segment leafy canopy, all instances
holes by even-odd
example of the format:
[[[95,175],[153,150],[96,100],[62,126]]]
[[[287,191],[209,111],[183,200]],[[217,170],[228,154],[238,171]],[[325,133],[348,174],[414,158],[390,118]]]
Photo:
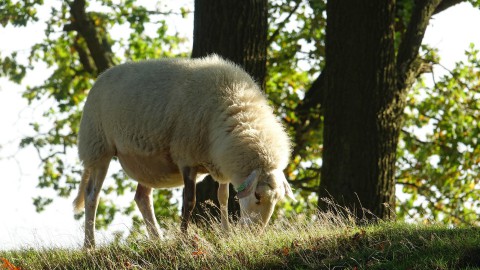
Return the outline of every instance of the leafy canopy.
[[[92,38],[101,49],[109,66],[128,61],[166,57],[188,57],[190,49],[186,34],[173,30],[170,23],[173,18],[180,20],[191,16],[189,7],[178,7],[173,10],[162,3],[142,5],[133,0],[99,0],[86,2],[84,20],[92,27],[94,35],[90,36],[75,28],[78,13],[73,12],[82,1],[54,1],[28,0],[16,2],[9,0],[1,2],[0,21],[2,26],[27,27],[29,23],[41,23],[45,25],[45,35],[42,41],[33,45],[26,58],[15,52],[0,56],[0,75],[20,84],[27,73],[36,71],[39,65],[44,67],[45,79],[41,84],[27,87],[22,95],[32,106],[48,101],[50,105],[43,113],[41,121],[30,124],[36,135],[22,138],[20,147],[34,146],[44,167],[38,182],[39,188],[55,191],[58,196],[67,197],[78,188],[81,166],[74,160],[76,140],[81,112],[87,93],[95,79],[102,70],[97,64],[98,58],[92,45]],[[397,178],[408,198],[398,200],[398,216],[404,218],[433,218],[451,224],[473,224],[479,213],[479,186],[478,171],[480,151],[477,140],[479,136],[479,70],[478,51],[473,46],[467,52],[468,60],[459,64],[431,86],[421,79],[409,95],[401,141],[398,151]],[[321,105],[321,93],[313,92],[314,85],[324,69],[326,10],[326,1],[286,0],[271,0],[269,4],[269,26],[267,76],[266,92],[286,126],[294,142],[294,151],[287,173],[299,196],[299,203],[287,202],[280,216],[315,208],[315,193],[321,180],[320,176],[323,135],[323,115]],[[132,193],[136,187],[134,181],[127,181],[124,172],[116,171],[106,182],[98,210],[97,227],[106,227],[119,212],[131,216],[135,208],[133,202],[123,206],[118,204],[118,196]],[[156,191],[154,200],[156,215],[178,218],[178,207],[170,190]],[[397,2],[395,32],[397,42],[405,33],[415,0]],[[424,62],[437,67],[440,61],[434,49],[425,47]],[[39,196],[33,199],[39,212],[53,201],[53,197]],[[48,18],[37,18],[39,8],[50,10]],[[472,1],[473,6],[480,7],[480,1]],[[427,130],[423,136],[419,130]]]

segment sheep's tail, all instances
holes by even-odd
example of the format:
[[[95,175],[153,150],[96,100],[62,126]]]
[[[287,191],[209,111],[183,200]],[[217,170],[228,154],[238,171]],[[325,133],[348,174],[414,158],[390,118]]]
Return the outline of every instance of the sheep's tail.
[[[85,203],[85,193],[87,185],[89,181],[90,175],[90,170],[86,168],[85,168],[83,173],[82,176],[77,196],[74,201],[73,203],[74,207],[74,212],[78,214],[80,212],[81,212],[84,207]]]

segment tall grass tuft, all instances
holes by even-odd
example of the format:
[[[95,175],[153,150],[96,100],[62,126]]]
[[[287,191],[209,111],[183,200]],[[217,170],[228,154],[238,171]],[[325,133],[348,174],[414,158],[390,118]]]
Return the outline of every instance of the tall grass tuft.
[[[167,224],[164,240],[150,241],[144,237],[139,239],[118,241],[92,250],[56,248],[47,248],[0,251],[0,257],[7,261],[17,269],[480,269],[480,228],[450,228],[440,225],[420,225],[379,221],[362,225],[349,214],[344,211],[332,211],[317,213],[312,218],[307,215],[297,215],[290,218],[280,218],[263,230],[255,228],[232,225],[230,232],[226,233],[216,221],[209,222],[204,225],[191,225],[188,235],[181,234],[178,224]],[[0,269],[11,269],[4,266],[0,265]]]

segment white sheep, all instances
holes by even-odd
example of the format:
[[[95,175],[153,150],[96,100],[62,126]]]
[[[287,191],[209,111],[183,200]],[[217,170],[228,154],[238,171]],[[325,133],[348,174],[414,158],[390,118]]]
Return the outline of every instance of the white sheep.
[[[237,191],[242,217],[265,226],[269,220],[277,202],[287,196],[294,199],[291,189],[282,171],[287,166],[291,148],[289,139],[284,129],[274,115],[266,99],[250,76],[236,65],[215,55],[200,59],[183,59],[155,60],[124,64],[111,68],[100,76],[90,91],[84,109],[79,131],[78,152],[84,167],[84,171],[74,206],[77,212],[85,206],[85,247],[94,247],[94,225],[100,190],[112,158],[116,155],[127,175],[138,182],[135,199],[151,237],[159,237],[158,225],[154,216],[151,192],[153,188],[170,188],[184,185],[184,203],[181,229],[186,230],[195,202],[195,185],[199,174],[210,173],[219,184],[218,197],[220,204],[222,226],[228,230],[228,214],[227,210],[228,184],[232,183]]]

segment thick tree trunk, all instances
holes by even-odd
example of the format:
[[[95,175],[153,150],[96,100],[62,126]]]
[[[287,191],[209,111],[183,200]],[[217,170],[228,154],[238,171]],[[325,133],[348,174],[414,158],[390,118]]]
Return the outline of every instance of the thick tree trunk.
[[[267,0],[245,0],[241,1],[231,0],[214,1],[202,0],[195,0],[194,27],[194,36],[192,58],[202,57],[210,54],[215,53],[229,59],[243,67],[261,86],[263,86],[266,70],[266,56],[268,23],[267,19],[268,13],[268,9]]]
[[[395,104],[390,94],[395,92],[396,84],[394,40],[394,0],[376,0],[348,1],[327,1],[327,15],[326,58],[328,69],[326,87],[323,103],[324,109],[324,147],[321,183],[319,193],[321,198],[327,197],[354,212],[357,217],[373,217],[361,209],[365,208],[378,218],[389,218],[393,215],[395,207],[395,187],[394,182],[396,151],[401,118],[394,107],[403,105],[399,103]],[[326,208],[326,204],[320,201],[320,208]]]
[[[267,0],[218,0],[214,1],[196,0],[194,15],[194,36],[192,57],[196,58],[215,53],[236,63],[241,66],[263,87],[265,79],[266,63],[267,33],[268,29],[267,16],[268,9]],[[194,210],[193,218],[199,220],[210,216],[219,217],[217,194],[218,185],[210,176],[197,185],[197,205]],[[229,212],[235,216],[239,216],[239,206],[235,198],[236,193],[230,184]]]

